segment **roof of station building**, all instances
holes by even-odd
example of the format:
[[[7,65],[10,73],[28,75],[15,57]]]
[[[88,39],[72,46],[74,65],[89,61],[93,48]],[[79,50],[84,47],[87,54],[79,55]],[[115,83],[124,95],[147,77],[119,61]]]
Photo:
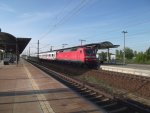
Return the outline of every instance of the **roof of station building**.
[[[16,52],[16,45],[17,43],[18,47],[17,46],[19,54],[21,54],[31,39],[32,38],[19,38],[21,37],[18,38],[8,33],[4,32],[0,32],[0,49],[2,49],[6,51],[7,52],[17,53]]]
[[[3,42],[8,43],[6,44],[11,43],[13,43],[11,44],[16,43],[16,37],[15,37],[12,35],[8,33],[2,32],[0,32],[0,41]]]

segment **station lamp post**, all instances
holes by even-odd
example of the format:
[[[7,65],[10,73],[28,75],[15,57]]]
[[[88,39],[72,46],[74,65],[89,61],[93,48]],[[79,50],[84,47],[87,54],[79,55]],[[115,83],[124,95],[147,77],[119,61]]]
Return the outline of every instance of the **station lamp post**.
[[[124,46],[123,59],[123,63],[125,66],[126,61],[125,63],[125,34],[129,32],[125,31],[122,31],[122,32],[124,35]]]

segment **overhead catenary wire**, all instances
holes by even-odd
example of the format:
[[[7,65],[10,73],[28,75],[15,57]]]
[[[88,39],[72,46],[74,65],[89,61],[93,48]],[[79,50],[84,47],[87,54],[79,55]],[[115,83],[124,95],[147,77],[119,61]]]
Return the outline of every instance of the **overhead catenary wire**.
[[[65,15],[57,22],[53,25],[51,29],[50,28],[48,32],[47,32],[41,37],[38,39],[42,40],[50,33],[64,23],[74,16],[75,14],[79,13],[79,11],[85,7],[90,1],[91,0],[82,0],[82,2],[81,0],[79,4],[76,4],[78,5],[74,7],[70,12]]]
[[[62,15],[63,13],[67,8],[68,6],[69,8],[69,4],[70,5],[72,1],[71,1],[67,2],[67,3],[60,11],[54,18],[56,18],[56,21],[59,17],[64,16]],[[46,32],[42,34],[39,38],[39,39],[43,37],[48,33]],[[49,32],[51,26],[50,22],[47,29],[48,29]],[[53,28],[57,22],[52,26]]]
[[[63,17],[61,21],[59,21],[60,23],[58,23],[58,25],[61,24],[61,21],[63,22]],[[109,32],[118,31],[116,29]],[[135,25],[139,25],[139,23],[133,24],[135,26]],[[127,25],[126,27],[128,27],[133,25]],[[120,29],[120,28],[117,28]],[[66,18],[67,19],[67,18]],[[143,23],[142,23],[143,24]],[[56,25],[56,24],[55,24]],[[55,27],[56,27],[56,26]]]
[[[47,37],[45,36],[47,35],[54,30],[60,25],[64,23],[69,19],[75,15],[75,14],[79,13],[79,11],[87,5],[90,1],[91,0],[82,0],[81,2],[68,13],[67,14],[66,16],[64,15],[61,20],[58,21],[53,27],[53,29],[50,29],[48,32],[43,35],[44,36],[40,38],[40,42],[43,38]],[[50,45],[51,44],[48,44],[42,47],[40,48],[44,48]],[[65,8],[64,7],[64,9],[65,9]]]
[[[57,26],[53,26],[54,28],[54,30],[64,23],[65,21],[69,19],[71,15],[67,17],[65,14],[64,17],[60,18],[61,19],[57,21],[58,23],[53,24]],[[149,23],[149,21],[148,20],[144,20],[144,22],[142,21],[143,22],[132,23],[132,26],[131,24],[129,25],[123,26],[127,29],[129,29],[125,27],[135,27],[135,26],[147,23]],[[120,28],[116,28],[118,29],[115,29],[109,32],[112,32],[120,30]],[[51,44],[47,44],[47,46],[43,45],[45,46],[40,48],[44,48],[50,45]],[[132,36],[134,36],[139,34],[141,33],[135,34],[136,33],[132,34]],[[128,39],[132,38],[131,37],[131,35],[129,35],[128,34]],[[103,38],[106,39],[110,39],[113,37],[108,37],[110,38]],[[43,39],[46,38],[46,37],[49,33],[47,35],[43,37]],[[118,39],[120,38],[119,36]],[[116,38],[115,36],[114,38]],[[66,9],[66,8],[65,7],[65,9]],[[63,15],[62,14],[62,16],[63,16]],[[73,14],[73,16],[74,16],[74,15]],[[64,18],[64,19],[63,20],[63,18]],[[52,29],[52,31],[53,31],[53,30]],[[51,34],[51,31],[50,32]],[[106,32],[107,32],[107,31],[106,30]],[[143,34],[144,34],[144,33],[143,32]]]

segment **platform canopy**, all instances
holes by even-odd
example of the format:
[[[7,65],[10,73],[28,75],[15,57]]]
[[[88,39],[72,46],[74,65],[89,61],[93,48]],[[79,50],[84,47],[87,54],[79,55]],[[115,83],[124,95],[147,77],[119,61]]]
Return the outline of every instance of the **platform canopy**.
[[[14,36],[8,33],[4,32],[0,32],[0,49],[5,51],[6,52],[16,53],[17,50],[18,54],[21,54],[31,39],[32,38],[17,38]]]
[[[77,46],[66,48],[55,50],[53,51],[62,51],[70,49],[75,49],[81,47],[89,47],[95,49],[95,50],[102,49],[116,48],[120,46],[121,45],[115,45],[108,41],[103,41],[105,42],[96,43],[92,43],[80,46]]]
[[[95,49],[97,52],[99,49],[103,49],[116,48],[120,46],[121,45],[115,45],[108,41],[103,41],[105,42],[96,43],[92,43],[80,46],[75,46],[61,49],[53,50],[54,51],[63,51],[74,50],[80,47],[87,47]],[[39,52],[41,53],[45,53],[50,51],[46,51],[44,52]]]
[[[93,43],[84,45],[86,47],[90,47],[100,49],[105,49],[112,48],[116,48],[120,46],[121,45],[115,45],[108,41],[104,41],[104,42],[97,43]]]

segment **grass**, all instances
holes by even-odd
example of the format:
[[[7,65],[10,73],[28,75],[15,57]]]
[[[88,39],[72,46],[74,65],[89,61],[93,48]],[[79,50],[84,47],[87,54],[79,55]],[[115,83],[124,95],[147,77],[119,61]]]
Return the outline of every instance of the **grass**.
[[[89,76],[82,76],[78,78],[81,80],[89,83],[98,85],[100,88],[111,94],[111,93],[114,94],[122,94],[125,92],[122,90],[120,90],[114,87],[110,86],[107,82],[96,78],[97,77]]]

